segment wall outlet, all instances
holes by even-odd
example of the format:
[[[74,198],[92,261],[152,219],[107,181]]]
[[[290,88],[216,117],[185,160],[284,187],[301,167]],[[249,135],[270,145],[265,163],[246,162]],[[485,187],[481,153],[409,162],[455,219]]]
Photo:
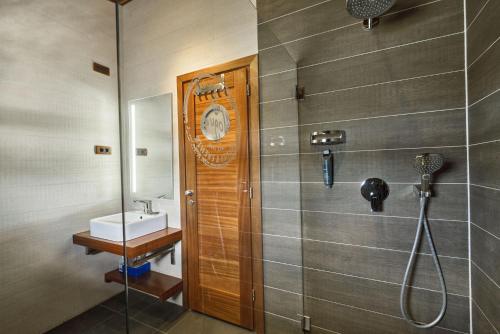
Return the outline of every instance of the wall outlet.
[[[100,155],[110,155],[112,154],[112,150],[111,146],[107,146],[95,145],[94,150],[95,154]]]

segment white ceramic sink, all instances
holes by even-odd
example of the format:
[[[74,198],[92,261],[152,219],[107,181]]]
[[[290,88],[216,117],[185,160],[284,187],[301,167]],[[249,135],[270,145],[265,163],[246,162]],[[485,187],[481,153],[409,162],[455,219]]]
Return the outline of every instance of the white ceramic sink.
[[[126,241],[167,228],[167,216],[166,212],[161,212],[151,215],[145,214],[141,211],[135,211],[133,212],[125,212],[125,223]],[[96,218],[90,220],[90,236],[115,241],[123,241],[122,222],[122,213]]]

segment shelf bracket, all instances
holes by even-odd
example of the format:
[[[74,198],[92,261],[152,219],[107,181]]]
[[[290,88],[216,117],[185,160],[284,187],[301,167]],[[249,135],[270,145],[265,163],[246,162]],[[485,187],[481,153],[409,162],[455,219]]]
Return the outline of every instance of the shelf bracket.
[[[85,254],[88,255],[95,255],[101,253],[102,251],[88,247],[85,247]]]

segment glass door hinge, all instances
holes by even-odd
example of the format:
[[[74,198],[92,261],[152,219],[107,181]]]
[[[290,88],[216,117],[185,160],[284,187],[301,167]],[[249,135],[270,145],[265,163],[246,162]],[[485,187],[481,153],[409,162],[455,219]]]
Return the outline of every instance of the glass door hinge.
[[[302,319],[302,330],[306,332],[310,332],[311,330],[311,320],[309,316],[303,316]]]

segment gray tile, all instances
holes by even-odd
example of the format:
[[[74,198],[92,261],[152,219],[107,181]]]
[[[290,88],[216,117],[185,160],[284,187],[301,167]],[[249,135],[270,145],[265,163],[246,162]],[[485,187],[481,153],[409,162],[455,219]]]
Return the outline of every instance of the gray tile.
[[[300,321],[296,320],[289,319],[277,316],[265,312],[265,333],[276,334],[303,334]]]
[[[262,226],[264,234],[270,234],[294,237],[301,237],[301,215],[300,211],[289,210],[285,210],[269,209],[264,208],[262,211]]]
[[[123,315],[116,314],[109,319],[95,327],[88,330],[84,334],[122,334],[126,332],[126,327],[125,316]],[[159,333],[155,328],[149,327],[131,319],[129,319],[129,334],[157,334]]]
[[[493,142],[491,143],[483,144],[470,147],[470,175],[471,183],[496,188],[500,188],[500,142]]]
[[[304,274],[305,293],[309,296],[386,314],[397,317],[401,316],[399,297],[401,285],[397,284],[391,284],[331,273],[305,269]],[[419,289],[409,289],[409,309],[416,320],[428,322],[433,320],[439,312],[441,305],[441,294],[437,292]],[[452,295],[448,295],[448,302],[446,315],[440,324],[440,326],[464,332],[469,330],[469,298]]]
[[[349,15],[345,9],[345,2],[342,0],[333,0],[306,10],[298,12],[258,26],[258,43],[259,50],[273,46],[299,38],[318,33],[331,29],[358,22],[358,20]]]
[[[285,0],[257,0],[258,14],[258,22],[260,23],[272,19],[276,18],[283,15],[291,13],[304,8],[325,1],[323,0],[297,0],[293,1]]]
[[[300,115],[300,123],[305,124],[321,122],[327,122],[360,118],[393,115],[426,111],[460,108],[464,108],[465,102],[465,79],[464,72],[453,73],[396,82],[318,95],[308,96],[299,103]]]
[[[500,206],[497,204],[500,203],[500,191],[478,187],[472,185],[470,189],[471,193],[471,221],[477,225],[500,238],[500,225],[498,222],[498,217],[500,217]]]
[[[300,239],[295,238],[283,237],[279,237],[268,235],[263,235],[263,254],[265,260],[295,265],[300,266],[302,265],[302,243]]]
[[[494,0],[488,2],[481,13],[468,30],[467,41],[468,39],[468,61],[470,65],[473,62],[500,36],[500,28],[497,23],[499,18],[500,8],[500,2]]]
[[[477,0],[471,1],[469,0],[464,3],[466,3],[466,7],[467,25],[469,26],[471,22],[475,19],[480,10],[488,0]]]
[[[296,71],[290,71],[279,74],[260,78],[260,102],[266,102],[290,98],[294,98],[296,94],[297,76]]]
[[[430,153],[440,153],[444,155],[446,161],[445,166],[434,175],[433,182],[438,183],[467,183],[466,156],[466,147],[457,147],[455,148],[445,148],[418,150],[412,149],[373,151],[349,152],[336,152],[334,155],[334,180],[337,182],[361,182],[367,178],[375,176],[383,179],[387,182],[411,182],[420,183],[420,178],[413,166],[415,160],[415,156],[423,151]],[[303,182],[322,182],[322,157],[320,153],[318,154],[305,154],[300,156],[301,168],[301,178]]]
[[[405,252],[400,252],[354,246],[350,246],[304,240],[303,249],[303,259],[305,267],[363,277],[395,283],[401,283],[410,254]],[[462,295],[468,295],[468,261],[463,259],[440,257],[440,262],[442,266],[447,286],[449,292]],[[430,255],[419,255],[417,260],[411,285],[418,287],[439,290],[439,281]]]
[[[319,300],[306,298],[306,311],[310,314],[314,314],[313,325],[336,332],[342,333],[357,334],[418,334],[422,333],[422,330],[415,328],[402,319],[373,312],[357,309],[351,307]],[[448,330],[437,327],[426,330],[426,333],[433,334],[450,334]]]
[[[473,333],[492,334],[497,334],[498,332],[492,325],[490,321],[486,318],[482,312],[474,302],[472,305],[472,315]]]
[[[302,267],[264,261],[264,285],[272,287],[297,293],[302,293]]]
[[[298,81],[300,86],[304,86],[308,94],[355,87],[433,74],[459,70],[463,70],[463,34],[460,34],[387,50],[323,64],[304,68],[298,70]]]
[[[500,134],[498,130],[500,127],[500,112],[498,112],[498,107],[500,104],[500,91],[499,91],[469,108],[469,130],[470,142],[471,144],[500,139]]]
[[[498,253],[500,255],[500,239],[495,237],[471,224],[471,259],[493,280],[500,286],[500,266]]]
[[[298,107],[297,100],[293,99],[279,102],[264,104],[260,105],[260,128],[270,128],[274,127],[283,126],[298,125]]]
[[[350,24],[357,24],[358,29],[363,29],[358,20],[349,15],[345,9],[345,0],[333,0],[306,10],[298,12],[264,24],[259,25],[258,35],[259,49],[270,47],[282,43],[288,42],[300,38],[324,32],[328,30],[335,29]],[[426,0],[408,0],[404,1],[398,1],[391,11],[394,12],[413,7],[421,4],[427,2]],[[404,24],[405,15],[400,13],[396,15],[404,17],[399,24]]]
[[[498,42],[490,49],[469,68],[468,76],[469,78],[469,100],[471,104],[499,89],[500,87],[500,62],[497,61],[500,59],[500,43]]]
[[[216,319],[196,312],[187,311],[168,332],[170,334],[199,334],[249,334],[252,332],[237,326]]]
[[[299,152],[299,128],[295,127],[288,127],[284,128],[261,130],[261,154],[265,155],[274,154],[286,154],[295,153]]]
[[[298,153],[297,155],[287,155],[265,156],[261,157],[261,180],[265,182],[267,181],[282,182],[300,182],[300,161]]]
[[[389,149],[431,147],[465,145],[465,113],[463,109],[448,111],[444,111],[433,113],[416,114],[405,116],[331,123],[326,124],[305,126],[301,127],[300,142],[301,153],[318,152],[324,148],[310,145],[310,133],[314,131],[340,129],[346,131],[346,143],[334,146],[333,151]],[[276,137],[282,135],[286,137],[291,130],[282,129],[269,131],[266,135]]]
[[[180,306],[176,304],[168,302],[163,302],[157,301],[133,315],[134,319],[139,321],[152,327],[156,328],[160,330],[167,330],[172,327],[177,319],[183,314],[185,310]]]
[[[282,71],[292,68],[314,64],[396,46],[463,31],[463,0],[444,0],[396,14],[383,17],[379,26],[369,33],[362,29],[357,25],[331,31],[261,51],[259,53],[263,66],[261,74],[265,74]]]
[[[318,211],[344,213],[372,214],[370,211],[370,204],[360,195],[360,185],[356,183],[344,183],[334,184],[333,189],[327,189],[321,184],[304,183],[301,187],[302,189],[302,209],[309,211]],[[467,207],[466,203],[467,195],[467,189],[466,185],[441,185],[433,185],[435,195],[432,199],[429,206],[428,215],[429,219],[459,220],[463,221],[467,221]],[[419,203],[413,189],[413,185],[397,184],[389,184],[390,193],[384,204],[384,211],[379,214],[387,216],[412,217],[418,217],[419,209]]]
[[[314,212],[304,212],[302,217],[303,229],[303,238],[308,239],[334,242],[342,244],[347,244],[381,248],[406,251],[411,251],[416,231],[417,219],[410,219],[374,216],[370,215],[363,216]],[[466,222],[461,222],[437,220],[430,221],[432,235],[439,255],[468,258],[468,226]],[[427,243],[425,242],[419,252],[430,253]]]
[[[150,305],[151,305],[157,301],[154,297],[129,289],[128,294],[128,302],[129,310],[128,308],[129,315],[134,315]],[[125,296],[125,292],[121,292],[123,293],[118,294],[102,303],[102,305],[118,312],[124,312],[126,307]]]
[[[265,50],[259,52],[259,75],[263,76],[271,74],[275,74],[279,72],[291,70],[295,70],[297,67],[297,58],[293,57],[289,52],[288,45],[278,45],[278,46]]]
[[[471,266],[472,296],[474,301],[483,311],[485,315],[497,329],[500,329],[500,309],[498,306],[498,302],[500,299],[500,289],[490,280],[474,265]]]
[[[300,209],[300,183],[263,183],[261,188],[262,192],[262,207],[267,208],[292,209],[296,210]]]
[[[264,290],[265,300],[265,311],[277,315],[292,319],[298,319],[298,315],[303,314],[303,303],[301,294],[293,293],[281,290],[266,287]]]
[[[109,319],[115,315],[115,313],[105,308],[97,306],[83,313],[76,317],[53,329],[47,332],[47,334],[77,334],[86,332],[88,329],[92,328]]]

